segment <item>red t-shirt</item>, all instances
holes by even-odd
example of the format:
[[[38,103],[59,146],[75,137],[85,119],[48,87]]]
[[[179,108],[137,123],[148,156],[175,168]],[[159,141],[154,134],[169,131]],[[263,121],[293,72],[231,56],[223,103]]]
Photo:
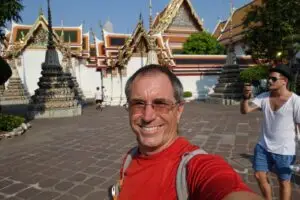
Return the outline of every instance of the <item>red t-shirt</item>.
[[[180,160],[183,153],[192,151],[200,147],[198,147],[193,145],[183,138],[179,137],[170,147],[159,153],[151,156],[143,157],[138,155],[134,157],[130,165],[126,170],[124,179],[119,198],[121,200],[177,200],[175,179]],[[197,155],[189,161],[187,168],[187,182],[190,196],[190,200],[217,200],[222,199],[231,192],[238,191],[251,191],[242,181],[240,177],[227,162],[219,156],[202,154],[204,155]]]

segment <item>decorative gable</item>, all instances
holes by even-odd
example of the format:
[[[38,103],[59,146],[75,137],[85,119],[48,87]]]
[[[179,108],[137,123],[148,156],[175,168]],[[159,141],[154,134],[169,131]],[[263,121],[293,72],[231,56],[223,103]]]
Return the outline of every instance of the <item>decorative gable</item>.
[[[184,1],[181,5],[175,16],[172,21],[167,30],[177,28],[183,28],[195,31],[200,31],[202,30],[193,16],[192,16],[190,8],[189,8],[187,3]]]
[[[196,32],[203,31],[202,25],[203,27],[202,21],[200,20],[191,3],[190,0],[171,0],[170,2],[164,10],[155,18],[153,26],[153,32],[156,33],[163,33],[168,30],[172,29],[174,27],[178,29],[179,27],[183,30],[187,28],[188,26],[190,32],[193,32],[198,31]]]
[[[33,36],[30,42],[29,40],[29,47],[38,48],[45,48],[47,47],[48,39],[48,31],[42,28],[44,27],[40,26],[39,26],[35,32],[33,33],[34,37]]]
[[[144,56],[148,51],[149,47],[148,46],[148,42],[145,37],[141,37],[141,38],[135,46],[133,53],[135,54],[139,54],[144,53]]]

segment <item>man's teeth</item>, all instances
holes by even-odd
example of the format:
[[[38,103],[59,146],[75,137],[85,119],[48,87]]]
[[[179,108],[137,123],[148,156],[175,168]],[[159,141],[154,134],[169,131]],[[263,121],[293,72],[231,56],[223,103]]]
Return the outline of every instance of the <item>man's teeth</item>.
[[[158,126],[154,127],[143,127],[143,130],[148,132],[152,131],[156,131],[158,128]]]

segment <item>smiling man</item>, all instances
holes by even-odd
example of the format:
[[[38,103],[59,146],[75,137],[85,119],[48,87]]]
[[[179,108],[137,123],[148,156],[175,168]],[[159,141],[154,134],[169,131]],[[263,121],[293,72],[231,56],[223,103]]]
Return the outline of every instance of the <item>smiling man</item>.
[[[288,90],[287,86],[292,77],[289,67],[281,64],[276,66],[270,70],[268,81],[269,92],[265,92],[257,96],[250,105],[249,100],[252,94],[249,86],[244,88],[244,99],[241,103],[241,113],[244,114],[258,110],[262,110],[264,118],[261,128],[261,134],[257,145],[254,150],[254,156],[253,167],[255,171],[255,176],[259,184],[261,190],[265,198],[268,200],[272,200],[272,193],[270,184],[268,178],[268,172],[274,168],[280,183],[280,200],[290,200],[292,195],[290,178],[291,180],[292,173],[289,166],[295,162],[296,142],[296,126],[298,126],[300,122],[300,99],[296,94]]]
[[[135,152],[127,155],[132,157],[129,163],[126,158],[121,171],[121,175],[119,185],[113,189],[114,199],[123,200],[151,200],[155,199],[172,200],[180,199],[179,194],[182,190],[187,189],[188,199],[193,200],[199,199],[216,200],[222,199],[227,200],[241,199],[246,200],[250,199],[255,200],[260,198],[249,189],[242,181],[238,174],[220,157],[215,155],[201,154],[197,154],[189,160],[186,169],[187,174],[183,177],[187,184],[185,188],[177,188],[176,182],[180,182],[178,176],[177,170],[183,155],[200,148],[191,144],[185,139],[178,135],[178,125],[184,109],[183,92],[183,88],[181,83],[177,77],[167,68],[159,65],[149,65],[138,70],[128,81],[126,85],[125,91],[128,103],[127,107],[129,114],[130,125],[137,139],[138,145]]]

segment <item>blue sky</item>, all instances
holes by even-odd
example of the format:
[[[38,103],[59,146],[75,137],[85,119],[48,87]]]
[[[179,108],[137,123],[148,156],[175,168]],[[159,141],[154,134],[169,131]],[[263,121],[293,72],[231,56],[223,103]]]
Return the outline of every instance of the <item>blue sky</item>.
[[[138,21],[141,12],[146,26],[148,27],[149,5],[149,0],[51,0],[52,16],[54,26],[60,26],[62,19],[65,26],[79,26],[84,20],[84,28],[87,32],[91,26],[99,38],[100,34],[99,21],[105,23],[108,19],[114,24],[114,32],[123,33],[132,33]],[[230,11],[230,0],[191,0],[192,3],[199,17],[204,19],[204,28],[212,32],[219,18],[223,19],[227,19]],[[40,7],[42,7],[45,15],[47,16],[46,10],[47,8],[46,0],[22,0],[25,7],[21,14],[24,24],[33,24],[38,15]],[[153,10],[153,15],[163,10],[166,5],[171,1],[169,0],[152,0]],[[251,0],[233,0],[234,7],[238,8],[252,1]]]

